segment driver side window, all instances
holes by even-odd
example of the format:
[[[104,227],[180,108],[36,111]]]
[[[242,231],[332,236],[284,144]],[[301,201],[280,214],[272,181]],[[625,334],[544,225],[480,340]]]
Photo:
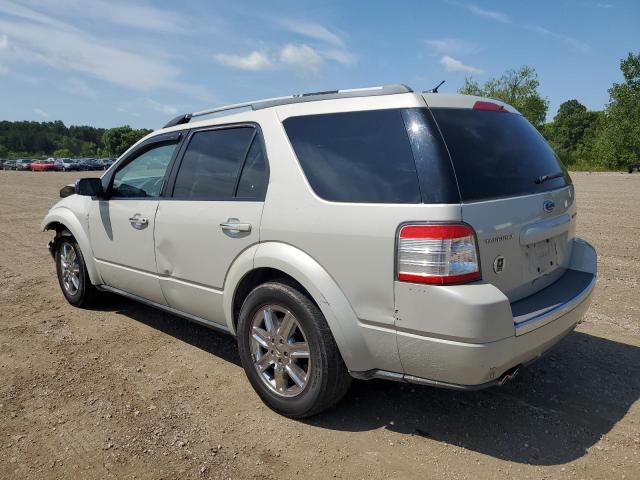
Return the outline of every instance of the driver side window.
[[[111,193],[111,197],[130,198],[153,197],[159,197],[162,189],[166,171],[176,148],[178,144],[165,144],[150,149],[143,153],[120,169],[115,173]]]

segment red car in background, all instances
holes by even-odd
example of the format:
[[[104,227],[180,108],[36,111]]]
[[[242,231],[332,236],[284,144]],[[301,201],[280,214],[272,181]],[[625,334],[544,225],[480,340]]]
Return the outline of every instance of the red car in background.
[[[31,164],[31,170],[34,171],[54,171],[55,169],[55,165],[53,161],[49,160],[37,160]]]

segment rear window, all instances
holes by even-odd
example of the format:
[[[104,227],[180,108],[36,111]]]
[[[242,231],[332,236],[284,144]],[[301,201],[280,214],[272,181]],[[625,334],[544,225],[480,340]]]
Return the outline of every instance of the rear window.
[[[450,154],[454,167],[462,200],[469,201],[500,197],[538,193],[563,187],[571,183],[569,176],[551,148],[539,133],[525,118],[518,114],[477,110],[448,108],[433,108],[432,112],[442,133]],[[545,175],[551,175],[561,173],[560,177],[536,184],[536,179]]]
[[[391,109],[381,110],[337,113],[291,117],[282,122],[303,170],[314,192],[323,199],[340,202],[413,204],[420,203],[450,203],[459,201],[446,151],[433,125],[433,120],[426,109]]]

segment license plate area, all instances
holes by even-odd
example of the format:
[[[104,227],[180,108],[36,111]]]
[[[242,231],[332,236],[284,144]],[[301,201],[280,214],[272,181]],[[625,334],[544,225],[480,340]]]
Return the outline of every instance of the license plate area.
[[[527,245],[524,247],[525,255],[528,259],[528,264],[530,276],[535,277],[545,274],[557,268],[558,264],[557,238],[550,238],[542,241]]]

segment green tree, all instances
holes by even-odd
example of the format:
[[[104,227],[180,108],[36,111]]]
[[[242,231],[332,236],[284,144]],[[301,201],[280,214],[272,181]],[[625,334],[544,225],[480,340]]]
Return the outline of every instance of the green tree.
[[[593,154],[594,161],[607,168],[620,169],[631,163],[640,163],[640,53],[634,54],[630,52],[626,58],[621,60],[620,66],[624,79],[624,83],[614,83],[609,90],[610,100],[605,110],[603,118],[594,143]]]
[[[482,86],[471,77],[467,77],[463,86],[459,89],[459,93],[482,96],[498,99],[513,106],[537,128],[541,129],[544,124],[548,107],[548,100],[542,97],[538,91],[539,83],[535,69],[528,66],[524,66],[517,70],[507,70],[500,78],[491,78]]]
[[[83,141],[80,150],[80,155],[83,157],[91,157],[96,155],[96,144],[93,142],[87,141]]]
[[[101,147],[101,139],[105,130],[87,126],[75,126],[67,127],[60,120],[47,122],[17,121],[18,122],[0,121],[0,144],[7,152],[6,156],[14,158],[19,157],[34,157],[51,156],[56,150],[67,149],[74,155],[78,155],[84,152],[91,155],[95,154],[95,149]]]
[[[101,154],[119,156],[123,153],[136,142],[151,132],[151,130],[145,129],[132,129],[129,125],[106,130],[102,137],[102,143],[103,147],[100,151]]]
[[[582,164],[591,160],[591,152],[593,148],[594,138],[600,122],[602,112],[587,111],[586,107],[576,100],[572,99],[561,104],[553,122],[544,125],[542,132],[545,137],[551,144],[565,165]]]
[[[53,152],[53,157],[58,158],[68,158],[73,156],[73,152],[72,152],[68,149],[62,148],[64,149],[59,149]]]

